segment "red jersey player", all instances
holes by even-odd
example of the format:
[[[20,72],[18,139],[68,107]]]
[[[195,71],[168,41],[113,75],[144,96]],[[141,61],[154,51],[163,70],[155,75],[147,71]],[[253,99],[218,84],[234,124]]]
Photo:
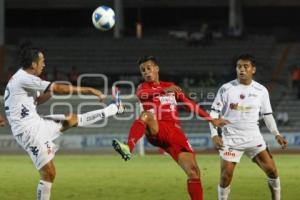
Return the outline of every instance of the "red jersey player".
[[[129,134],[127,144],[122,143],[115,139],[113,141],[113,147],[121,155],[124,160],[129,160],[131,157],[131,153],[136,143],[143,135],[145,133],[148,140],[152,145],[157,146],[163,149],[172,156],[172,157],[182,168],[188,177],[187,183],[189,194],[192,200],[203,200],[202,188],[200,178],[200,171],[195,156],[194,152],[183,131],[178,117],[177,102],[182,102],[186,105],[188,109],[194,112],[204,118],[215,126],[221,126],[229,122],[222,119],[212,119],[207,112],[203,110],[194,102],[186,98],[184,94],[178,86],[171,82],[163,82],[159,80],[159,69],[156,58],[152,56],[146,56],[138,61],[140,71],[145,81],[138,87],[137,96],[143,106],[144,111],[140,115],[139,119],[135,120],[132,125]]]

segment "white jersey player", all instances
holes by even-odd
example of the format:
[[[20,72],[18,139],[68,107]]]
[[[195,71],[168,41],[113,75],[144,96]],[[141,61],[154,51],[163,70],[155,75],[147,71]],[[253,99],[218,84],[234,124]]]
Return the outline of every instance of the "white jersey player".
[[[215,146],[219,151],[221,159],[221,177],[218,189],[218,200],[227,200],[230,192],[230,186],[235,166],[240,160],[244,153],[250,158],[265,172],[268,177],[268,184],[271,191],[273,200],[280,200],[280,182],[277,170],[273,159],[267,148],[259,129],[258,122],[260,114],[262,115],[267,127],[276,138],[277,142],[281,145],[283,149],[287,147],[287,141],[280,135],[273,117],[268,91],[265,87],[253,80],[253,76],[256,71],[255,59],[250,54],[243,54],[238,57],[236,65],[237,79],[225,84],[220,88],[212,106],[211,116],[214,118],[221,117],[231,122],[222,128],[222,137],[219,136],[216,128],[210,126],[212,139]]]
[[[55,177],[55,168],[53,160],[57,147],[52,141],[62,134],[62,132],[71,127],[78,126],[86,126],[94,123],[104,118],[123,112],[123,108],[117,93],[113,103],[104,109],[92,111],[84,114],[50,115],[45,118],[39,116],[36,110],[36,105],[40,104],[48,100],[53,93],[63,94],[78,93],[95,95],[101,100],[105,98],[101,91],[88,87],[77,87],[68,85],[64,85],[41,80],[38,76],[42,73],[42,71],[45,66],[45,59],[42,51],[36,48],[27,48],[22,50],[21,55],[21,68],[15,73],[9,81],[5,90],[4,101],[6,116],[14,136],[17,141],[29,155],[40,174],[40,180],[37,189],[37,200],[50,200],[50,195],[51,187]]]

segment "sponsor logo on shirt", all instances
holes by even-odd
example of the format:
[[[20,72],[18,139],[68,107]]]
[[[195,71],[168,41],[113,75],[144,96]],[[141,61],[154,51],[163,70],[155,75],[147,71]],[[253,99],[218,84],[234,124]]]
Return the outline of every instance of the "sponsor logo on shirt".
[[[248,96],[249,97],[257,97],[258,95],[253,93],[249,93]]]
[[[173,105],[177,105],[177,102],[174,95],[170,96],[160,96],[159,99],[162,105],[169,104]]]
[[[237,103],[230,103],[230,109],[235,110],[242,112],[247,112],[251,110],[253,108],[250,106],[241,106]]]

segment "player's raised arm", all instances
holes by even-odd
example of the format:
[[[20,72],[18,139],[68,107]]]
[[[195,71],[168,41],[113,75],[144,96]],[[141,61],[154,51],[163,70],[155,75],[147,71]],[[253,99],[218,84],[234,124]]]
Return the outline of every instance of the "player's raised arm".
[[[185,104],[187,109],[188,109],[192,112],[196,113],[196,114],[210,122],[213,126],[217,127],[221,127],[229,123],[230,122],[226,120],[221,118],[213,118],[204,110],[197,104],[193,101],[187,98],[184,94],[185,93],[180,92],[176,94],[177,98],[177,99]]]
[[[51,97],[52,96],[50,91],[46,91],[46,92],[38,96],[35,101],[36,101],[37,105],[43,104],[44,103],[50,99]]]
[[[52,92],[56,94],[80,94],[88,94],[93,95],[98,97],[100,101],[101,101],[107,97],[101,92],[101,91],[94,88],[88,87],[81,87],[69,85],[53,83],[51,87],[48,89]]]

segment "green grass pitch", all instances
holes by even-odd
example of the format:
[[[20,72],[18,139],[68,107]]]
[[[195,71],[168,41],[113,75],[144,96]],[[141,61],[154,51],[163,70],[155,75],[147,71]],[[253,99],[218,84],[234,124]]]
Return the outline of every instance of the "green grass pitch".
[[[55,200],[97,200],[124,200],[185,200],[189,199],[186,190],[186,178],[183,172],[169,156],[157,155],[148,155],[144,157],[135,156],[132,160],[125,162],[117,156],[99,155],[60,155],[58,154],[55,159],[57,172],[56,181],[52,189],[52,199]],[[0,155],[0,200],[30,200],[35,199],[35,192],[39,177],[28,156],[24,155],[17,156],[13,155],[6,156]],[[231,190],[231,200],[266,200],[270,199],[270,194],[266,182],[266,178],[263,172],[253,163],[247,158],[243,158],[242,162],[238,165],[235,172]],[[300,155],[274,155],[279,170],[282,186],[282,200],[295,200],[300,199]],[[205,200],[213,200],[217,199],[216,188],[219,177],[219,159],[217,155],[206,155],[198,154],[197,157],[201,169]]]

